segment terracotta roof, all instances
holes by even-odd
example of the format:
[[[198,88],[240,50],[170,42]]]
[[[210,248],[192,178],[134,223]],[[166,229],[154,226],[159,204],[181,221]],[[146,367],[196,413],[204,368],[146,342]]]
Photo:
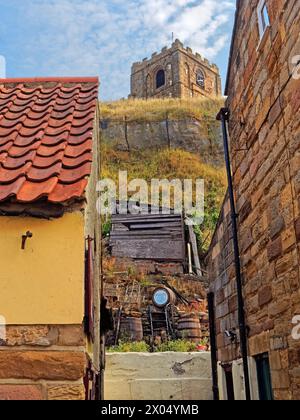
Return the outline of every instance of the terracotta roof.
[[[92,140],[95,114],[98,92],[98,78],[49,78],[47,79],[0,79],[0,203],[9,201],[16,203],[32,203],[42,200],[51,203],[63,203],[78,199],[83,199],[88,177],[91,171],[92,153]]]

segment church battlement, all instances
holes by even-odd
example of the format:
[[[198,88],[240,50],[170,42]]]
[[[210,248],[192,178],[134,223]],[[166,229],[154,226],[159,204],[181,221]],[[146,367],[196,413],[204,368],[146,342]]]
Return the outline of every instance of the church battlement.
[[[201,56],[198,52],[193,52],[192,48],[183,46],[185,45],[179,40],[177,38],[169,49],[167,46],[162,48],[160,52],[154,52],[150,58],[146,57],[141,61],[133,63],[132,68],[132,74],[133,74],[142,70],[153,63],[153,60],[157,61],[163,58],[167,54],[172,54],[178,51],[187,55],[200,63],[207,68],[208,68],[215,72],[219,73],[219,69],[217,65],[211,62],[205,58]]]
[[[131,98],[144,98],[167,97],[171,98],[198,97],[217,97],[222,95],[221,79],[218,67],[202,56],[198,52],[194,53],[190,47],[186,47],[177,38],[170,48],[165,47],[159,52],[154,52],[150,58],[145,58],[141,61],[137,62],[132,65],[131,81]]]

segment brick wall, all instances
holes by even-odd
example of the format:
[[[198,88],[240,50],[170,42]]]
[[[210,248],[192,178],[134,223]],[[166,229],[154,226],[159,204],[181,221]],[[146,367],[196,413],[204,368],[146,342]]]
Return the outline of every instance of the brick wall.
[[[300,54],[300,2],[292,0],[267,0],[271,24],[260,42],[259,36],[256,9],[258,1],[240,3],[228,84],[228,105],[231,114],[229,126],[231,141],[231,153],[237,209],[243,277],[246,317],[249,328],[249,352],[251,357],[268,351],[270,358],[275,399],[300,399],[300,342],[292,338],[292,318],[300,313],[300,278],[299,274],[300,250],[299,238],[300,193],[300,122],[299,118],[300,96],[300,81],[293,77],[292,57]],[[236,299],[234,289],[234,266],[230,265],[232,252],[228,242],[229,221],[222,215],[208,259],[213,289],[216,297],[216,303],[219,357],[223,361],[230,361],[238,357],[239,349],[229,344],[224,337],[224,329],[236,327]]]

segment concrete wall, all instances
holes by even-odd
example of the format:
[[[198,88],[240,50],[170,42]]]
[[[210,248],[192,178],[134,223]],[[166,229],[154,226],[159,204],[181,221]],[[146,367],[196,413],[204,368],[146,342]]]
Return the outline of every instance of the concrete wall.
[[[210,353],[174,353],[170,352],[153,354],[145,353],[115,353],[107,355],[107,359],[105,385],[105,400],[111,400],[202,400],[213,400],[212,390],[211,371]]]

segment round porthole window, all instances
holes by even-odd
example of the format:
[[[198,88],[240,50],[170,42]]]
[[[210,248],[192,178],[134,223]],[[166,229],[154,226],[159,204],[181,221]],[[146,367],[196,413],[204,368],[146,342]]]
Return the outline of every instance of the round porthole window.
[[[170,295],[167,289],[163,288],[159,288],[155,290],[153,294],[153,301],[154,305],[161,308],[166,306],[169,304],[170,300]]]

